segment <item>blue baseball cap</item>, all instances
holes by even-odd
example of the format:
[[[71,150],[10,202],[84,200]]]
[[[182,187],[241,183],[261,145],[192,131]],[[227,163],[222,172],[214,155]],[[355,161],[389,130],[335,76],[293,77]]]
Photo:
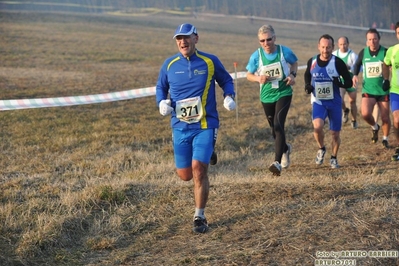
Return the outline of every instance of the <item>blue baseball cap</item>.
[[[187,36],[193,34],[197,34],[197,29],[191,24],[186,23],[184,24],[180,24],[182,25],[178,26],[173,37],[174,40],[178,35],[183,35]]]

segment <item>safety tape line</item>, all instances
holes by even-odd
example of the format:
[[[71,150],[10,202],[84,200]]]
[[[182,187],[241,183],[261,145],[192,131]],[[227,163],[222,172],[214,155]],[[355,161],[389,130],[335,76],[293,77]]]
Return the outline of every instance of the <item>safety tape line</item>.
[[[4,100],[0,100],[0,111],[23,109],[36,108],[57,107],[62,106],[66,106],[79,105],[100,103],[116,101],[125,100],[144,97],[151,96],[155,95],[155,86],[146,88],[134,89],[125,91],[91,95],[77,96],[73,96],[50,98],[21,99]],[[237,77],[235,73],[230,73],[233,79],[238,78],[245,78],[247,72],[237,72]],[[302,66],[297,69],[303,68]]]
[[[125,91],[91,95],[79,96],[58,97],[54,98],[46,98],[26,99],[4,100],[0,100],[0,111],[13,110],[19,109],[40,108],[51,107],[66,106],[79,105],[100,103],[116,101],[125,100],[155,95],[155,87],[147,87],[149,88],[134,89]]]

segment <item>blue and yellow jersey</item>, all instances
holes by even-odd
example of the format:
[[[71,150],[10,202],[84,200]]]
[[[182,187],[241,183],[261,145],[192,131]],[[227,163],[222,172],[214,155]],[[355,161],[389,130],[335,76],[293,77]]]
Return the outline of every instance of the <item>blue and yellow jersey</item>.
[[[175,109],[172,113],[171,122],[171,128],[219,128],[219,120],[216,102],[216,98],[215,81],[223,90],[223,96],[228,95],[235,95],[233,79],[216,56],[196,50],[194,54],[188,58],[179,53],[165,60],[160,70],[156,87],[156,101],[158,106],[161,100],[167,99],[170,94],[171,106]],[[180,113],[176,108],[176,104],[184,100],[193,98],[199,96],[202,112],[202,116],[199,122],[189,123],[177,118],[176,113]]]

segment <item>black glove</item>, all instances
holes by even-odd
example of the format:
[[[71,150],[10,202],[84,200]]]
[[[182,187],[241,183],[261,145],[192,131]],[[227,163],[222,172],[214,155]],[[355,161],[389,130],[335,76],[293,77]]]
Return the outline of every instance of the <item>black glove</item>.
[[[337,86],[341,88],[345,85],[343,84],[342,83],[340,77],[336,76],[337,77],[333,77],[333,83]]]
[[[383,81],[382,87],[384,91],[388,91],[390,88],[390,81],[387,79]]]
[[[312,85],[308,84],[306,84],[305,87],[305,91],[307,94],[311,94],[314,90],[314,87]]]

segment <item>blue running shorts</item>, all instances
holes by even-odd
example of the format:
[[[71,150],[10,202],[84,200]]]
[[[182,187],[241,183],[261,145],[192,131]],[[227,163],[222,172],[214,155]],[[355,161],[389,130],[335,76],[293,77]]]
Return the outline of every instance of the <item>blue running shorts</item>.
[[[175,162],[176,168],[180,169],[185,168],[191,167],[192,163],[192,160],[197,160],[203,162],[201,163],[209,164],[211,156],[213,152],[214,148],[214,143],[215,137],[217,133],[217,129],[195,129],[173,128],[173,142]]]
[[[342,125],[342,110],[341,105],[329,105],[331,106],[321,105],[314,102],[312,105],[312,119],[321,118],[319,119],[325,120],[328,116],[329,120],[329,129],[333,131],[341,131]]]
[[[390,103],[391,111],[393,112],[399,110],[399,94],[394,93],[390,93]]]

